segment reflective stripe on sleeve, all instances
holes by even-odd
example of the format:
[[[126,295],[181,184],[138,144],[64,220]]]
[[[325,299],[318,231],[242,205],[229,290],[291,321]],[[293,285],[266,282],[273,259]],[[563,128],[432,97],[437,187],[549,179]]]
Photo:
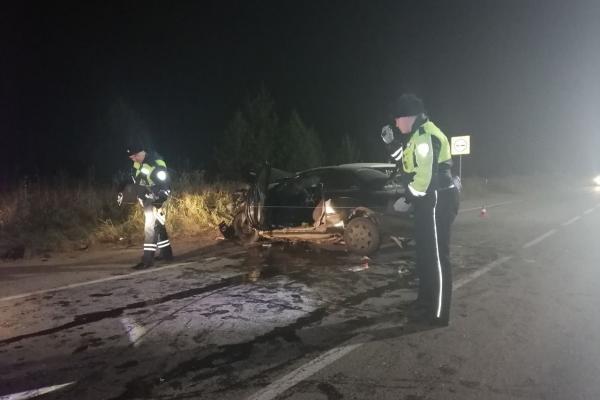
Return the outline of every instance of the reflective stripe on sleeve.
[[[408,187],[412,195],[416,197],[422,197],[426,195],[426,192],[422,192],[418,191],[417,190],[413,188],[411,184],[408,184]]]

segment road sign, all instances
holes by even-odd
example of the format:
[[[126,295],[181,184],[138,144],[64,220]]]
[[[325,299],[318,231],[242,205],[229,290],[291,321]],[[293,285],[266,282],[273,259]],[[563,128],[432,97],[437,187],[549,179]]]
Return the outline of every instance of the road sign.
[[[466,135],[468,136],[463,136],[451,137],[451,155],[466,155],[470,154],[470,136]]]

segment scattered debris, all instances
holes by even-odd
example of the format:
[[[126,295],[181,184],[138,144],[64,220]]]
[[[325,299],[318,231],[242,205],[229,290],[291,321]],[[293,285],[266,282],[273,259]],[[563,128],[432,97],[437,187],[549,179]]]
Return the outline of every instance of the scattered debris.
[[[361,271],[366,270],[369,268],[369,262],[370,258],[366,256],[363,256],[361,260],[361,265],[352,267],[351,266],[348,270],[352,272],[357,272]]]
[[[411,273],[411,269],[410,269],[407,267],[401,267],[398,269],[398,273],[401,275],[407,275]]]

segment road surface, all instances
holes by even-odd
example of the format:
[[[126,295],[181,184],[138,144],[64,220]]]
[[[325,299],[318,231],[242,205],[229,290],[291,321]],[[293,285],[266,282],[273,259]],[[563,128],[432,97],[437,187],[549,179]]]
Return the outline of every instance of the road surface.
[[[493,196],[487,199],[487,215],[481,218],[479,202],[465,202],[453,228],[452,249],[454,288],[450,327],[435,329],[406,318],[406,304],[416,297],[412,249],[390,245],[370,260],[368,269],[361,269],[361,259],[343,252],[300,245],[271,245],[246,249],[224,241],[202,251],[180,256],[176,264],[134,273],[122,264],[46,266],[0,266],[0,400],[33,398],[48,399],[409,399],[600,399],[600,242],[600,193],[584,188],[568,193]]]

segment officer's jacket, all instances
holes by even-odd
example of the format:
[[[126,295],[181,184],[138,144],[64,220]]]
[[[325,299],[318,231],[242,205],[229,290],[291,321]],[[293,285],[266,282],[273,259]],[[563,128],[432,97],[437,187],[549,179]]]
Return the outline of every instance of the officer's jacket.
[[[170,183],[169,173],[165,162],[159,154],[152,152],[146,154],[143,163],[134,162],[132,172],[132,177],[135,184],[154,189],[164,190],[169,189]]]
[[[436,190],[445,189],[452,186],[452,180],[451,171],[452,161],[449,142],[447,138],[441,130],[432,122],[424,118],[420,118],[415,121],[415,126],[404,149],[402,157],[402,164],[404,172],[412,177],[408,184],[408,187],[413,196],[419,197],[423,196]]]

